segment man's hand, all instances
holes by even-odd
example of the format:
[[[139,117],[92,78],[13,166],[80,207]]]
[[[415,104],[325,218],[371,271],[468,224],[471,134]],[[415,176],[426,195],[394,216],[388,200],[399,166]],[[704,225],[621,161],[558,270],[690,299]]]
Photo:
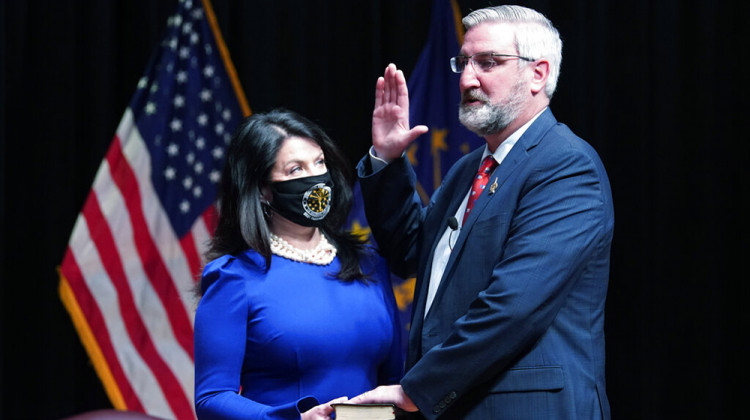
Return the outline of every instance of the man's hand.
[[[385,71],[383,76],[378,78],[376,85],[375,104],[373,114],[372,127],[373,147],[378,157],[387,161],[400,157],[408,145],[418,137],[429,130],[426,126],[420,125],[410,129],[409,116],[409,101],[407,85],[402,71],[397,69],[394,64],[389,64]]]
[[[380,386],[357,396],[346,402],[356,404],[381,403],[393,403],[398,407],[405,411],[412,412],[418,411],[418,408],[404,392],[400,385],[390,385],[386,386]]]

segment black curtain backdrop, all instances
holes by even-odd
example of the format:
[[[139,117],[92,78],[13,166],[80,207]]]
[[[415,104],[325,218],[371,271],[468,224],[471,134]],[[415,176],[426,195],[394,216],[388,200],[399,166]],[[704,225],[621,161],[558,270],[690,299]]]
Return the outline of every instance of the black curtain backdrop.
[[[748,321],[741,304],[748,299],[748,274],[742,260],[747,252],[748,178],[748,136],[739,130],[744,111],[747,38],[739,35],[748,18],[746,2],[698,1],[549,1],[519,1],[544,13],[558,26],[564,40],[564,59],[558,91],[551,105],[556,117],[597,148],[610,174],[616,209],[616,224],[606,322],[608,391],[615,419],[726,418],[740,409],[748,390],[746,365]],[[175,1],[122,0],[94,1],[17,0],[0,3],[0,299],[0,419],[55,419],[93,409],[111,407],[57,294],[57,272],[73,225],[121,117],[176,5]],[[432,0],[340,1],[283,0],[273,1],[212,0],[217,17],[251,108],[257,112],[283,105],[317,120],[354,162],[367,151],[375,80],[389,62],[396,62],[409,76],[427,36]],[[458,0],[463,13],[498,2],[494,0]]]

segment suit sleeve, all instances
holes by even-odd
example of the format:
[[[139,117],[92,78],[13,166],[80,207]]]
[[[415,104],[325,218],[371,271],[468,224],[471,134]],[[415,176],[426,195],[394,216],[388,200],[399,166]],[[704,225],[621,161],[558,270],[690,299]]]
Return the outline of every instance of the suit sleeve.
[[[546,333],[576,282],[591,263],[608,245],[611,238],[611,205],[606,177],[587,153],[558,146],[551,156],[531,161],[514,182],[520,185],[508,230],[508,234],[499,258],[493,265],[487,287],[481,291],[465,313],[458,318],[446,339],[428,351],[406,374],[401,382],[403,388],[427,418],[438,418],[455,399],[470,397],[472,392],[478,392],[478,384],[487,384],[515,363]],[[470,232],[468,241],[475,240]]]
[[[404,278],[412,276],[416,273],[417,263],[417,240],[424,214],[421,201],[416,192],[416,176],[404,157],[398,158],[373,174],[369,156],[365,156],[357,166],[358,175],[362,191],[367,219],[380,252],[387,260],[393,272]]]

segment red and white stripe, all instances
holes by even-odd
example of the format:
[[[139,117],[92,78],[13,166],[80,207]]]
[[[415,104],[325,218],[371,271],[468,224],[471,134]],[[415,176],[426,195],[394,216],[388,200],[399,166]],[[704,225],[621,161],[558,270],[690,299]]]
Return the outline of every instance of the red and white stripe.
[[[108,393],[121,396],[124,406],[116,408],[140,411],[163,418],[194,419],[193,399],[194,375],[192,337],[194,312],[197,301],[192,292],[202,266],[201,256],[206,249],[216,211],[212,206],[195,223],[191,231],[181,239],[176,236],[150,181],[151,173],[150,154],[134,123],[132,113],[128,108],[121,122],[114,140],[98,171],[91,191],[75,225],[61,269],[62,278],[67,283],[84,320],[83,327],[78,321],[77,328],[88,328],[95,345],[100,351],[88,353],[103,360],[94,360],[95,366],[104,366],[108,372],[99,372],[100,376],[110,375],[104,382]]]

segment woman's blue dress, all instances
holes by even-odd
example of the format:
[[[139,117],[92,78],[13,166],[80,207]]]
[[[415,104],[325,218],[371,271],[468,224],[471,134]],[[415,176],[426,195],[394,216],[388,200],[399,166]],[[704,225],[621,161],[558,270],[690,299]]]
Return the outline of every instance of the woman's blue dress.
[[[340,268],[338,257],[326,266],[297,262],[273,254],[270,271],[265,272],[265,260],[255,251],[250,250],[235,256],[227,255],[208,263],[204,270],[201,286],[204,293],[198,305],[195,320],[195,405],[199,419],[299,419],[300,412],[342,396],[352,397],[379,385],[397,383],[403,372],[398,313],[385,261],[372,252],[361,261],[363,271],[371,273],[370,281],[343,282],[332,277]]]

